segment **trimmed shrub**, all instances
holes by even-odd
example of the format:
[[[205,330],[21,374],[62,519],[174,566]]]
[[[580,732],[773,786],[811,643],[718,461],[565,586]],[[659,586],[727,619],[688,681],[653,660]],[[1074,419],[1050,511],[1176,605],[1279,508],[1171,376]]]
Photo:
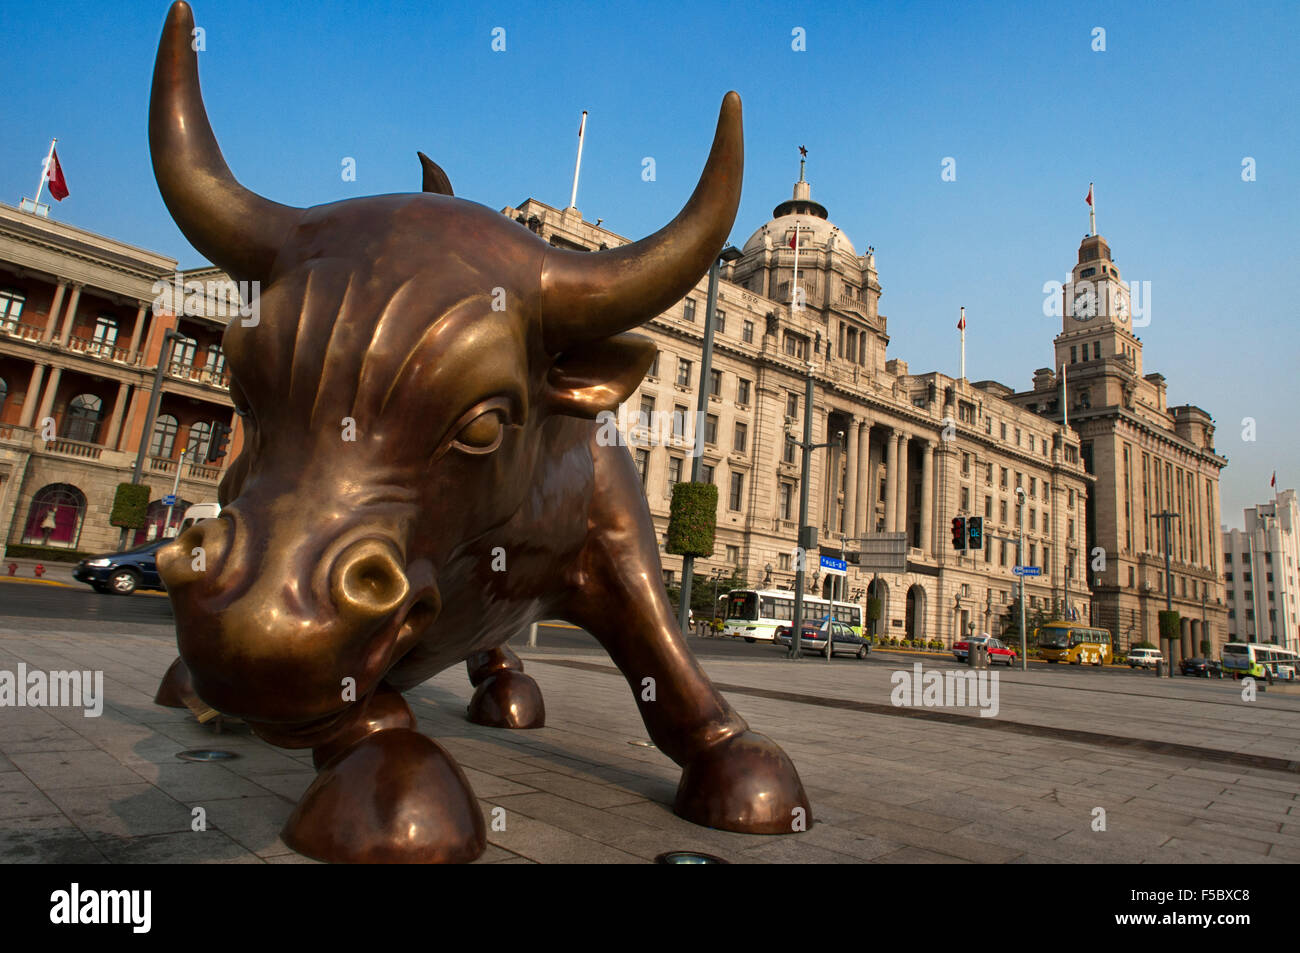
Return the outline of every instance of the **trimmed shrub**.
[[[37,559],[47,562],[66,562],[75,563],[93,554],[84,551],[72,550],[34,545],[20,545],[16,544],[6,546],[5,554],[7,558]]]
[[[128,483],[121,483],[117,486],[109,521],[111,525],[131,529],[140,529],[145,526],[147,509],[151,492],[147,485]]]
[[[666,550],[670,554],[697,557],[711,557],[714,551],[718,489],[715,484],[679,482],[673,486]]]
[[[1175,643],[1181,638],[1180,627],[1180,616],[1177,611],[1167,610],[1160,610],[1158,614],[1158,621],[1161,640],[1168,640]]]

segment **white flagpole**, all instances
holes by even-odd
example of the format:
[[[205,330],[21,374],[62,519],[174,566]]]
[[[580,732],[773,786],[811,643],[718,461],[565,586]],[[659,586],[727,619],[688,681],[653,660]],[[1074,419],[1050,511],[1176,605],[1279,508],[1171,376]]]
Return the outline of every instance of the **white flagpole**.
[[[1095,195],[1093,185],[1090,181],[1090,190],[1089,195],[1091,200],[1089,204],[1090,206],[1090,225],[1091,233],[1094,237],[1097,234],[1095,220]]]
[[[795,227],[794,262],[794,267],[792,284],[791,307],[792,313],[797,310],[797,294],[799,243],[800,231],[798,219],[796,220]]]
[[[961,306],[961,317],[960,322],[961,336],[960,379],[965,381],[966,375],[965,335],[966,337],[965,326],[965,309]]]
[[[33,212],[39,207],[39,200],[45,184],[49,175],[50,165],[54,154],[55,144],[58,138],[53,138],[51,144],[50,149],[44,164],[43,169],[33,205]]]
[[[576,208],[576,198],[578,186],[586,119],[588,114],[585,109],[582,113],[578,138],[578,146],[572,191],[571,196],[570,208]]]

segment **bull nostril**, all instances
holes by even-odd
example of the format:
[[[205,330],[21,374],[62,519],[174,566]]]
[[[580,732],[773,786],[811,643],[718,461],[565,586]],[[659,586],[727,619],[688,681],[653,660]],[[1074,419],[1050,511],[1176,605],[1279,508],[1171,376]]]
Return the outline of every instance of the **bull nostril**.
[[[389,544],[372,538],[354,544],[342,553],[335,564],[332,589],[335,601],[340,611],[354,613],[363,617],[374,618],[393,612],[405,599],[409,591],[409,584]]]

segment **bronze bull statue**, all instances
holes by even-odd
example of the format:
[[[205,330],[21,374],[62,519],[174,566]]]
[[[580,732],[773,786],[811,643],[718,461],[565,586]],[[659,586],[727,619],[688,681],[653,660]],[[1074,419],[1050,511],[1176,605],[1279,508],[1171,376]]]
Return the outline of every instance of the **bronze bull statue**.
[[[808,802],[793,764],[775,742],[751,730],[709,682],[681,637],[664,590],[654,529],[636,470],[625,447],[599,445],[595,415],[613,409],[636,389],[656,352],[648,338],[628,333],[681,299],[715,260],[732,226],[740,197],[743,157],[740,97],[726,94],[705,172],[684,210],[666,227],[643,241],[594,254],[557,249],[493,209],[454,197],[445,173],[425,157],[425,192],[356,198],[304,210],[274,203],[240,186],[223,160],[201,100],[189,5],[178,1],[167,15],[154,74],[148,131],[155,174],[167,208],[193,246],[237,281],[260,282],[260,324],[231,321],[224,338],[233,401],[246,426],[244,448],[221,484],[222,515],[191,528],[157,557],[176,616],[180,657],[159,694],[174,698],[187,677],[205,704],[247,721],[261,738],[284,748],[311,748],[319,774],[283,828],[284,842],[305,855],[331,861],[469,861],[485,850],[485,820],[461,770],[441,746],[421,734],[401,693],[462,660],[474,687],[470,721],[505,728],[540,728],[545,717],[539,688],[505,643],[536,619],[564,618],[594,634],[630,683],[651,739],[683,769],[674,810],[696,824],[739,832],[785,834],[811,822]]]

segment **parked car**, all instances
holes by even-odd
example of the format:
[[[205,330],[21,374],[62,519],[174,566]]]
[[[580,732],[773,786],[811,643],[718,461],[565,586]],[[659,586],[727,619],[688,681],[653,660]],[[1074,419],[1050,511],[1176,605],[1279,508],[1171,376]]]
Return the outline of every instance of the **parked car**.
[[[978,636],[971,640],[963,640],[955,643],[952,650],[955,659],[963,663],[967,661],[972,640],[977,647],[983,646],[988,652],[989,665],[1004,664],[1010,667],[1015,664],[1018,659],[1016,651],[999,640],[986,636]]]
[[[1222,665],[1216,660],[1197,657],[1183,659],[1180,664],[1180,674],[1187,676],[1203,677],[1207,678],[1214,677],[1223,678]]]
[[[98,592],[106,594],[129,595],[138,589],[165,590],[156,566],[155,555],[158,549],[174,540],[171,536],[154,540],[138,548],[124,552],[90,557],[79,562],[73,573],[75,579],[89,584]]]
[[[840,622],[828,620],[819,621],[811,620],[803,623],[801,627],[801,648],[811,653],[818,654],[828,657],[834,654],[852,654],[861,659],[865,659],[871,650],[869,640],[854,633],[850,627]],[[790,646],[792,626],[782,625],[775,630],[774,643]],[[832,636],[828,647],[827,627],[831,628]]]
[[[1133,648],[1127,652],[1127,661],[1130,668],[1154,668],[1157,663],[1163,661],[1163,655],[1159,649],[1149,648]]]

